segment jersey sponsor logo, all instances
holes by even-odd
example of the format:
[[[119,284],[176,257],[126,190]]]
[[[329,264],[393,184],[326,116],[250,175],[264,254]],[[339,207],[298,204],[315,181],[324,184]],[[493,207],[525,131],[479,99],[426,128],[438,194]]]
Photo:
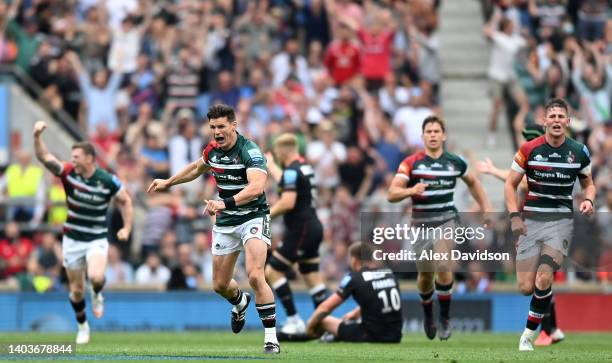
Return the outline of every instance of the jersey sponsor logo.
[[[541,154],[537,154],[534,158],[534,160],[539,161],[548,161],[548,158],[543,157]]]
[[[586,145],[583,146],[583,151],[588,158],[590,158],[590,153]]]
[[[418,165],[417,169],[422,170],[428,170],[428,167],[426,165],[422,164]]]
[[[258,233],[259,229],[257,226],[255,226],[250,229],[250,233],[254,235]]]
[[[346,287],[349,283],[351,281],[351,277],[350,275],[346,275],[341,281],[339,286],[342,288],[346,288]]]
[[[551,158],[561,158],[561,155],[557,154],[559,153],[554,152],[554,153],[549,155],[548,157]]]
[[[103,202],[107,201],[104,198],[97,195],[85,193],[77,189],[74,189],[73,193],[80,198],[95,202]]]
[[[381,271],[366,271],[362,272],[362,276],[364,280],[364,281],[368,281],[380,279],[384,278],[391,272],[388,270],[383,270]]]
[[[297,171],[290,169],[288,169],[284,171],[284,173],[283,178],[285,183],[288,184],[295,184],[297,180],[298,175]]]
[[[442,164],[436,162],[436,163],[431,164],[431,168],[441,168],[442,166]]]

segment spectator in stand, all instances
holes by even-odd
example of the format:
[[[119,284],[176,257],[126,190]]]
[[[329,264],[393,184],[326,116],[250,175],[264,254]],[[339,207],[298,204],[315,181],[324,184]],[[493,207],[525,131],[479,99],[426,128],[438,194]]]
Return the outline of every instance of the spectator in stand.
[[[173,268],[171,272],[171,276],[166,288],[169,290],[195,290],[202,282],[202,276],[198,266],[196,266],[192,260],[192,255],[193,253],[191,244],[183,243],[178,246],[178,265]]]
[[[139,285],[151,285],[166,286],[170,278],[170,270],[166,266],[162,265],[159,256],[155,253],[150,253],[146,259],[146,262],[137,269],[135,275],[135,283]]]
[[[165,86],[166,102],[175,104],[176,108],[188,108],[195,109],[198,95],[199,95],[200,77],[200,73],[202,65],[201,58],[192,48],[185,46],[179,50],[178,58],[174,64],[168,70],[164,78]]]
[[[361,42],[362,55],[361,60],[361,73],[366,81],[366,86],[368,90],[378,90],[383,84],[384,79],[392,70],[391,65],[392,47],[393,39],[395,32],[395,24],[388,10],[379,10],[374,12],[366,27],[357,27],[357,36]]]
[[[324,121],[318,126],[319,134],[319,139],[308,144],[306,154],[308,160],[310,164],[315,166],[315,174],[319,186],[325,188],[334,188],[339,184],[340,180],[337,168],[339,164],[345,161],[346,157],[346,147],[335,139],[335,132],[332,124],[328,121]]]
[[[324,62],[328,72],[336,85],[341,85],[346,82],[350,82],[353,77],[359,74],[360,68],[360,57],[361,57],[359,45],[352,40],[353,36],[353,32],[348,24],[340,20],[337,34],[337,38],[331,43],[327,49]]]
[[[610,6],[609,1],[605,0],[583,0],[579,2],[578,14],[577,31],[578,38],[587,41],[592,42],[603,38],[606,22],[609,18]]]
[[[49,278],[52,283],[51,287],[59,285],[60,277],[60,273],[62,266],[62,255],[61,244],[54,234],[50,232],[45,232],[43,235],[39,246],[34,249],[30,256],[28,264],[28,272],[33,276],[45,276]]]
[[[606,63],[599,47],[597,44],[591,44],[588,48],[590,54],[594,60],[594,64],[586,61],[586,58],[581,48],[576,46],[573,60],[572,83],[577,90],[580,97],[581,108],[583,116],[589,123],[591,127],[599,126],[612,117],[611,108],[612,84],[612,65],[609,61]]]
[[[8,222],[5,226],[3,238],[0,241],[0,277],[5,278],[12,277],[19,273],[25,272],[26,270],[29,257],[33,250],[33,242],[28,238],[21,236],[19,225],[14,222]]]
[[[525,47],[527,43],[523,37],[515,32],[515,26],[510,19],[502,17],[501,11],[496,10],[488,24],[485,26],[484,33],[492,42],[491,58],[488,73],[490,81],[490,90],[493,104],[489,127],[489,135],[487,139],[487,146],[492,147],[495,145],[495,135],[497,128],[497,122],[503,106],[503,101],[504,93],[508,92],[519,106],[519,111],[512,122],[512,130],[522,130],[525,117],[529,109],[527,99],[524,93],[518,84],[514,70],[514,64],[515,58],[519,50]],[[515,131],[513,134],[515,149],[521,144],[520,133]]]
[[[201,273],[202,275],[203,282],[207,284],[212,284],[213,281],[212,276],[212,261],[211,244],[209,234],[209,232],[196,232],[193,237],[194,245],[192,257],[192,260]]]
[[[122,260],[121,250],[114,244],[109,244],[108,259],[107,268],[105,274],[106,284],[107,286],[118,285],[123,285],[132,283],[134,279],[134,272],[132,266],[128,263]]]
[[[73,68],[78,76],[80,88],[83,95],[83,100],[87,106],[86,130],[91,133],[95,132],[96,128],[99,123],[105,123],[110,132],[116,132],[119,128],[119,123],[116,111],[116,98],[119,88],[122,76],[120,72],[116,71],[109,77],[108,72],[104,69],[97,70],[93,76],[93,83],[90,79],[89,75],[81,63],[77,54],[71,51],[67,56]]]
[[[7,212],[8,219],[13,221],[30,222],[32,226],[37,226],[42,221],[45,210],[45,196],[46,190],[44,178],[44,170],[37,165],[32,164],[32,155],[24,150],[15,151],[17,162],[10,164],[0,179],[0,199],[6,196],[8,205]]]
[[[233,76],[231,72],[227,71],[221,71],[218,76],[218,89],[210,93],[211,104],[218,104],[220,103],[229,105],[233,107],[236,107],[240,98],[240,90],[235,85]]]

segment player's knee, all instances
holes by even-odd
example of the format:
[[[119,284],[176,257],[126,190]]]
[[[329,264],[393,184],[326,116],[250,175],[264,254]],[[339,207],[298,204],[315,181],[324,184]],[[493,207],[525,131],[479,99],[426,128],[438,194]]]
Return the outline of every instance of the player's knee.
[[[225,281],[215,279],[214,281],[213,279],[213,289],[217,294],[224,295],[228,288],[229,285],[230,284]]]
[[[434,273],[432,272],[421,272],[420,274],[419,272],[417,279],[419,283],[432,283],[434,278]]]
[[[94,273],[90,273],[89,276],[89,280],[94,284],[101,284],[103,283],[105,278],[104,273],[100,273],[96,272]]]
[[[265,283],[265,277],[263,272],[262,269],[251,269],[248,273],[248,277],[249,283],[251,287],[255,288],[260,285],[260,284]]]
[[[522,294],[526,296],[532,294],[534,290],[534,285],[532,282],[528,281],[519,281],[518,286],[521,293]]]
[[[83,288],[81,285],[80,287],[70,286],[70,298],[71,300],[76,302],[80,301],[84,299],[84,293]]]

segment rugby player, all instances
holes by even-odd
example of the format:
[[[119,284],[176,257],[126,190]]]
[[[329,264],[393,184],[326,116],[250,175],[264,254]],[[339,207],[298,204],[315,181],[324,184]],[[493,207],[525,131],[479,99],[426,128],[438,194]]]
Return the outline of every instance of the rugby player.
[[[566,338],[563,332],[557,325],[554,295],[550,302],[548,314],[546,313],[541,323],[541,331],[538,337],[535,341],[535,346],[546,346],[563,341]],[[491,175],[503,182],[506,180],[510,172],[510,169],[501,169],[495,166],[490,159],[478,163],[478,170],[483,173]],[[526,127],[522,133],[526,141],[530,141],[537,137],[541,136],[544,132],[544,128],[538,124],[530,127]],[[527,192],[528,187],[526,177],[523,177],[518,187],[519,195],[519,199],[523,202]]]
[[[468,163],[461,157],[444,150],[444,144],[446,140],[445,123],[441,118],[432,115],[424,119],[422,126],[423,138],[425,149],[407,157],[401,163],[388,191],[388,200],[393,203],[401,201],[407,198],[412,198],[413,225],[433,226],[445,229],[456,227],[458,215],[454,202],[454,191],[457,178],[461,178],[467,185],[471,193],[483,212],[487,213],[491,211],[489,202],[479,181],[472,173],[468,173]],[[450,313],[453,273],[447,261],[417,261],[417,285],[424,313],[424,329],[428,339],[434,339],[437,333],[441,340],[446,340],[451,336]],[[415,247],[421,251],[433,248],[434,252],[450,253],[453,241],[424,239],[416,242]],[[433,300],[434,290],[438,297],[440,333],[433,316]]]
[[[400,343],[402,336],[403,317],[402,313],[401,296],[398,282],[393,273],[390,269],[381,267],[373,258],[373,250],[371,246],[357,241],[349,247],[349,264],[351,271],[343,278],[337,291],[319,305],[307,323],[307,337],[316,338],[326,332],[332,334],[336,341],[353,342],[388,343]],[[358,307],[346,314],[342,319],[330,316],[333,311],[351,296],[357,302]]]
[[[96,154],[93,145],[84,141],[72,145],[71,162],[61,162],[49,152],[41,136],[47,127],[44,121],[35,122],[33,134],[36,157],[50,172],[60,178],[65,190],[69,216],[63,226],[62,250],[63,254],[63,265],[66,269],[70,293],[69,298],[78,323],[77,344],[89,343],[90,337],[90,329],[86,318],[84,294],[86,276],[91,283],[92,311],[96,318],[101,318],[104,313],[104,301],[102,290],[104,286],[108,252],[107,217],[110,203],[113,198],[118,206],[123,219],[123,227],[117,233],[117,239],[124,241],[128,240],[132,226],[132,202],[128,194],[117,177],[96,166],[95,160]]]
[[[271,208],[271,219],[283,215],[285,228],[282,243],[272,254],[266,267],[266,276],[276,293],[284,308],[287,315],[287,321],[280,331],[287,334],[304,334],[306,329],[303,321],[297,312],[290,286],[285,275],[288,270],[297,262],[299,270],[311,296],[315,309],[329,294],[319,270],[319,257],[318,250],[323,237],[323,227],[316,213],[316,205],[317,187],[313,168],[299,155],[297,139],[295,135],[287,133],[278,137],[274,143],[274,154],[283,168],[283,171],[276,165],[272,154],[268,155],[267,161],[269,173],[277,183],[280,191],[280,198]]]
[[[535,332],[549,308],[552,297],[553,274],[560,266],[568,252],[573,232],[573,204],[572,191],[577,177],[585,194],[585,200],[578,206],[581,213],[588,216],[593,213],[593,202],[596,191],[592,180],[590,155],[586,146],[566,136],[566,130],[570,121],[567,103],[561,99],[553,99],[545,107],[545,134],[522,145],[514,157],[511,169],[505,183],[505,199],[511,222],[512,232],[518,236],[516,266],[519,289],[523,294],[532,296],[526,327],[519,341],[519,351],[532,351]],[[528,190],[520,215],[517,199],[517,189],[525,174],[527,178]]]
[[[217,215],[213,229],[213,286],[215,291],[229,301],[233,306],[231,313],[231,325],[233,333],[239,333],[244,326],[247,309],[251,299],[250,294],[241,290],[233,277],[235,265],[241,250],[245,251],[247,273],[250,285],[254,290],[257,311],[264,327],[264,353],[277,354],[280,350],[276,335],[276,320],[274,294],[265,279],[264,271],[268,247],[271,243],[269,210],[264,191],[267,177],[266,161],[258,146],[237,132],[237,122],[234,110],[229,106],[220,104],[211,106],[207,114],[213,139],[204,149],[201,158],[193,162],[168,179],[155,179],[149,187],[148,192],[162,191],[174,185],[190,182],[205,173],[212,172],[216,182],[220,200],[206,200],[206,212],[212,216]]]

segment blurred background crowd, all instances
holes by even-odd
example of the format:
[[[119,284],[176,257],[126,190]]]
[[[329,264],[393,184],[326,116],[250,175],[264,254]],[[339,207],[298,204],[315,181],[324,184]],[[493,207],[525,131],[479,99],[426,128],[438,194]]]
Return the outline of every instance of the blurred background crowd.
[[[98,149],[100,165],[118,174],[135,203],[134,231],[129,243],[117,243],[113,233],[122,227],[118,210],[112,210],[107,285],[153,285],[176,289],[191,289],[211,282],[210,220],[202,215],[202,200],[215,197],[214,181],[206,177],[163,194],[147,195],[144,190],[152,178],[166,178],[199,157],[210,137],[205,116],[208,106],[223,102],[236,108],[240,132],[268,151],[276,136],[289,131],[299,136],[300,151],[315,168],[319,187],[318,212],[326,230],[321,249],[321,268],[327,279],[335,281],[345,273],[347,245],[359,239],[360,211],[403,211],[408,204],[390,205],[386,200],[386,189],[403,157],[422,147],[420,125],[429,114],[442,114],[440,44],[437,36],[440,0],[174,0],[15,0],[0,2],[0,64],[13,64],[29,75],[43,90],[37,100],[52,113],[63,109]],[[612,207],[612,119],[610,114],[612,89],[612,25],[609,0],[482,0],[486,26],[482,33],[491,43],[490,79],[492,108],[490,119],[481,122],[489,130],[487,145],[495,148],[498,118],[510,120],[515,145],[522,143],[520,129],[541,121],[546,100],[555,96],[568,100],[572,107],[572,135],[589,146],[598,192],[599,218],[583,221],[584,228],[598,238],[578,243],[571,258],[582,267],[612,271],[612,235],[609,212]],[[62,185],[42,169],[27,150],[13,150],[14,162],[6,167],[0,181],[0,195],[13,202],[2,205],[4,231],[0,233],[0,278],[39,291],[62,288],[60,227],[66,215]],[[472,265],[462,277],[461,291],[488,291],[493,281],[513,279],[511,273],[486,273]],[[503,217],[486,242],[502,250],[514,248]],[[612,273],[572,273],[573,278],[612,282]],[[470,159],[474,172],[487,173],[494,167]],[[274,244],[282,237],[282,224],[273,224]],[[272,204],[278,196],[272,181],[266,195]],[[20,206],[15,200],[34,201]]]

